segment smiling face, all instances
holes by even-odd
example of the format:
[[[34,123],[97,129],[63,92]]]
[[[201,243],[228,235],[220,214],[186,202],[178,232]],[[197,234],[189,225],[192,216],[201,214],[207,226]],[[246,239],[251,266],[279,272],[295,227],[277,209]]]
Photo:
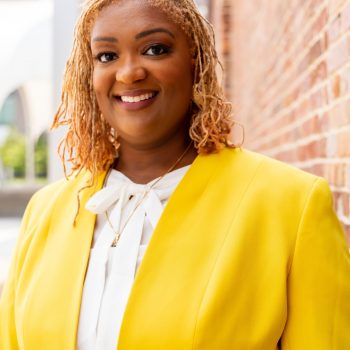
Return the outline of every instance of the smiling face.
[[[97,17],[92,28],[91,37],[91,49],[94,60],[93,85],[100,110],[106,120],[116,131],[122,144],[128,144],[135,147],[151,147],[165,143],[170,139],[178,138],[180,143],[187,137],[189,122],[188,112],[192,95],[192,68],[189,44],[186,36],[180,28],[172,22],[159,10],[149,5],[145,0],[122,0],[104,8]]]

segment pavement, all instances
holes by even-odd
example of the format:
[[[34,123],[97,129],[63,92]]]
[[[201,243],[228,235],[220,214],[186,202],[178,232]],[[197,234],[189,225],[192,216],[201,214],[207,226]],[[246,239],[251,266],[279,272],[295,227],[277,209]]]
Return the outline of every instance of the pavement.
[[[13,185],[6,187],[0,187],[0,294],[7,275],[14,247],[18,236],[21,220],[26,206],[33,193],[37,191],[42,185],[33,185],[27,186],[19,185],[17,186]]]
[[[16,186],[0,187],[0,220],[2,216],[3,218],[16,216],[20,218],[23,214],[29,200],[35,191],[36,192],[40,187],[40,185],[32,186]],[[1,231],[1,225],[0,227],[0,233]]]
[[[0,217],[0,295],[1,293],[2,287],[7,275],[14,247],[17,239],[21,221],[21,218],[16,217],[12,218],[8,217]]]

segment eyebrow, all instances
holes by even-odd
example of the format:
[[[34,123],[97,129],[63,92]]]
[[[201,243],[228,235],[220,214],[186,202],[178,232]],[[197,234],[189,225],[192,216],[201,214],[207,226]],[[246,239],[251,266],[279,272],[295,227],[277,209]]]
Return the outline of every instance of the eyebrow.
[[[91,41],[96,42],[106,42],[115,43],[119,41],[116,38],[112,37],[96,37]]]
[[[157,33],[165,33],[172,37],[173,38],[175,38],[174,34],[170,31],[164,28],[156,28],[148,30],[138,33],[139,34],[135,35],[135,39],[140,39],[152,34]],[[91,41],[96,42],[104,42],[115,43],[119,41],[114,37],[96,37]]]
[[[147,30],[140,33],[135,36],[135,39],[139,39],[152,34],[155,33],[159,33],[159,32],[163,33],[167,33],[169,35],[173,38],[175,38],[174,34],[170,31],[168,29],[162,28],[155,28],[153,29]]]

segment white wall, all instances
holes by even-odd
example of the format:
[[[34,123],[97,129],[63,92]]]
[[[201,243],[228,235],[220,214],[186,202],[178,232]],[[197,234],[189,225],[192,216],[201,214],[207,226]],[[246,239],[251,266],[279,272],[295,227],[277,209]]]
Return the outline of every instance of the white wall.
[[[53,50],[53,73],[54,99],[53,101],[54,111],[56,110],[60,100],[62,81],[63,74],[65,65],[72,46],[74,26],[79,10],[79,0],[54,0],[54,20],[53,41],[54,45]],[[57,147],[65,132],[62,127],[57,130],[50,132],[49,141],[49,180],[52,181],[59,179],[63,176],[63,169],[57,153]]]

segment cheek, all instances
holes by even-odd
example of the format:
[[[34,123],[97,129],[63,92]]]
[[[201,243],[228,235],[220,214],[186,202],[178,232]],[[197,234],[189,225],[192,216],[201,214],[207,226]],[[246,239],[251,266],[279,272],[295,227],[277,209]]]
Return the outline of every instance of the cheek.
[[[100,92],[102,85],[100,81],[100,79],[99,75],[95,70],[93,73],[93,87],[95,94],[97,98],[98,100],[99,98]]]
[[[168,86],[169,92],[175,95],[180,95],[184,97],[188,95],[188,94],[192,94],[192,87],[193,83],[192,72],[191,66],[182,62],[179,62],[172,64],[172,68],[168,67],[164,70],[162,72],[160,79]]]
[[[108,75],[104,72],[98,69],[95,69],[93,73],[93,88],[97,97],[104,95],[107,93],[109,84],[109,80]]]
[[[94,70],[93,75],[93,89],[95,94],[98,107],[100,111],[104,116],[109,124],[110,124],[109,115],[109,111],[108,94],[109,90],[108,86],[108,78],[105,73],[100,71],[101,70]]]

